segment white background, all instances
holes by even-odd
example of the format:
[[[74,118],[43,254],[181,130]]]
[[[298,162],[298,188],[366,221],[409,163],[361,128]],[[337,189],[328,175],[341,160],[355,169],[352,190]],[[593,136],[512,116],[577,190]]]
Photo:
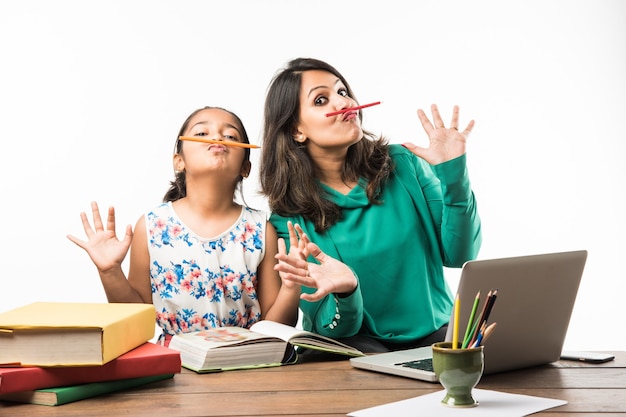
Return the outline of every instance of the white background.
[[[2,200],[0,211],[2,230],[0,312],[34,301],[106,301],[97,273],[87,255],[65,238],[67,233],[84,236],[78,215],[93,201],[117,207],[119,232],[160,201],[173,176],[171,153],[179,126],[190,112],[205,105],[220,105],[240,114],[254,143],[259,143],[265,90],[276,69],[297,55],[321,58],[336,66],[347,78],[361,103],[382,100],[383,104],[364,111],[366,129],[387,135],[394,144],[406,141],[427,144],[415,111],[438,103],[447,121],[453,104],[461,105],[461,123],[477,120],[468,147],[468,168],[483,222],[484,242],[479,259],[581,249],[590,251],[566,343],[568,349],[626,349],[626,336],[623,331],[626,251],[624,129],[626,114],[626,3],[620,0],[426,1],[385,0],[309,1],[276,0],[224,1],[70,1],[24,0],[0,2],[0,117]],[[246,200],[251,206],[266,208],[265,200],[258,196],[257,169],[245,183]],[[448,270],[450,285],[455,288],[459,270]],[[259,152],[252,151],[256,169]]]

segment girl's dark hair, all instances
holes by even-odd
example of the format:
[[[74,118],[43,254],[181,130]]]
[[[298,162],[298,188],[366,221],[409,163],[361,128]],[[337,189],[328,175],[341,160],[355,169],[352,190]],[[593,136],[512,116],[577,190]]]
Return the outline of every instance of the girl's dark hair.
[[[309,58],[298,58],[289,62],[286,67],[276,74],[269,85],[264,108],[263,144],[260,167],[260,178],[261,192],[268,197],[270,210],[282,216],[299,215],[314,222],[317,232],[324,232],[342,217],[341,208],[326,198],[325,193],[315,175],[315,167],[306,147],[293,139],[293,132],[297,129],[300,111],[300,92],[303,72],[313,70],[323,70],[337,76],[345,86],[350,97],[357,100],[347,81],[334,67],[320,60]],[[391,167],[391,159],[388,152],[387,140],[383,137],[376,138],[372,133],[363,130],[363,138],[348,149],[341,177],[348,182],[358,181],[362,177],[369,181],[366,190],[369,201],[375,204],[380,203],[377,199],[381,185],[388,178]]]
[[[174,153],[181,153],[182,149],[182,141],[178,138],[184,135],[192,118],[201,111],[209,109],[215,109],[222,110],[233,116],[242,134],[242,141],[245,143],[250,143],[249,140],[248,135],[240,118],[233,112],[220,107],[210,106],[206,106],[192,112],[183,123],[176,138]],[[170,182],[170,187],[163,197],[163,202],[176,201],[186,196],[186,175],[184,171],[180,172],[175,172],[175,176],[174,180]],[[237,189],[242,200],[243,200],[242,183],[243,177],[239,176],[237,180]],[[245,152],[244,161],[250,161],[250,148],[244,148]]]

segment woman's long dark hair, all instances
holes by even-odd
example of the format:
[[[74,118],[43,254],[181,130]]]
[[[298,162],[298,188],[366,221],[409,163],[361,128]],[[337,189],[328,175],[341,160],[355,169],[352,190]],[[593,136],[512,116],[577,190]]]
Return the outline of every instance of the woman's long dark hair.
[[[298,58],[289,62],[286,67],[276,74],[270,84],[265,101],[264,114],[263,142],[260,169],[260,178],[261,192],[268,197],[270,210],[282,216],[300,215],[314,222],[317,232],[325,231],[339,220],[342,215],[341,209],[327,198],[315,175],[314,164],[305,146],[295,141],[293,135],[299,122],[300,106],[299,99],[303,72],[313,70],[323,70],[337,76],[345,86],[350,97],[357,100],[346,80],[334,67],[320,60],[309,58]],[[386,139],[382,137],[377,138],[371,133],[363,130],[364,137],[348,149],[341,177],[347,182],[356,182],[362,177],[368,180],[367,193],[370,202],[378,204],[377,195],[382,184],[389,175],[391,162]]]
[[[238,127],[242,135],[242,141],[245,143],[250,143],[248,136],[242,121],[235,113],[220,107],[206,106],[192,112],[183,123],[176,138],[174,153],[181,153],[182,149],[182,141],[178,138],[184,135],[192,118],[201,111],[209,109],[215,109],[222,110],[232,115],[239,126]],[[170,187],[163,197],[163,202],[176,201],[186,196],[186,175],[184,171],[180,172],[175,172],[175,178],[170,183]],[[239,176],[238,180],[237,189],[243,202],[242,182],[243,177]],[[250,148],[244,148],[245,152],[244,161],[250,161]]]

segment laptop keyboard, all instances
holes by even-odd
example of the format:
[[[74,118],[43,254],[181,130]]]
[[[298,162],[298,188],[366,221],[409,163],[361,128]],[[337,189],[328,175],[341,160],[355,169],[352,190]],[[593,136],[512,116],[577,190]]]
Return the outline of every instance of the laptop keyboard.
[[[415,369],[427,371],[433,371],[432,358],[427,358],[423,359],[415,360],[394,364],[397,366],[401,366],[410,368]]]

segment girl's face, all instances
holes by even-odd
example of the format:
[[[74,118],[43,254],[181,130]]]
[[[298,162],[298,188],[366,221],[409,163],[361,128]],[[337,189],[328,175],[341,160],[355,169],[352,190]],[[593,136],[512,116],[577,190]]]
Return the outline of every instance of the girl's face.
[[[246,177],[250,171],[250,162],[245,159],[245,148],[231,147],[219,144],[212,144],[189,141],[183,141],[181,152],[174,156],[174,166],[177,171],[185,171],[188,178],[195,175],[199,175],[205,172],[220,172],[236,180],[240,175]],[[188,136],[202,137],[209,139],[226,142],[230,141],[243,142],[243,134],[236,119],[229,112],[219,109],[204,109],[192,117],[183,135]]]
[[[294,135],[295,140],[304,143],[306,140],[309,151],[322,150],[332,150],[338,148],[346,149],[361,139],[363,135],[358,111],[352,111],[326,118],[327,113],[356,106],[358,103],[348,95],[347,89],[340,79],[331,73],[320,70],[310,70],[303,72],[300,94],[300,112],[297,130]]]

